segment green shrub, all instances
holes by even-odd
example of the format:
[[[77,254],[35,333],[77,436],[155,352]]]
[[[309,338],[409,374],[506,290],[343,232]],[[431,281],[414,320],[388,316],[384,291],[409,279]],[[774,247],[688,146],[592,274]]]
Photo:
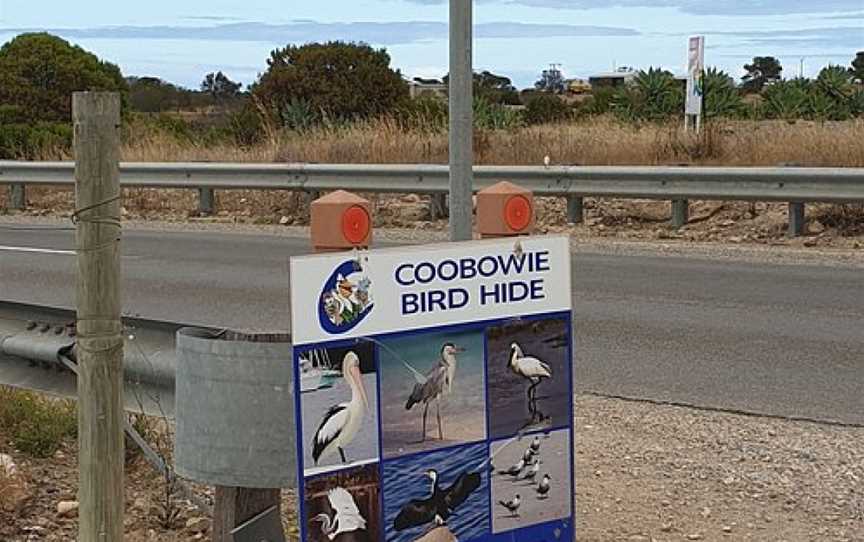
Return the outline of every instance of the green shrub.
[[[71,402],[49,398],[30,392],[0,386],[0,432],[9,437],[16,448],[22,452],[34,457],[44,458],[52,456],[65,440],[77,437],[77,418],[75,404]]]
[[[481,129],[500,130],[505,130],[518,128],[524,124],[523,117],[519,111],[505,105],[490,102],[484,98],[475,98],[473,103],[474,123],[475,128]]]
[[[0,159],[21,159],[32,160],[44,158],[44,154],[54,154],[58,152],[70,152],[72,144],[72,130],[70,125],[58,123],[45,123],[41,122],[34,124],[17,123],[11,124],[0,123]]]
[[[434,132],[439,132],[447,129],[449,116],[447,102],[440,98],[428,96],[423,96],[416,98],[403,100],[397,107],[394,113],[395,119],[403,129],[407,129]]]
[[[535,93],[525,101],[525,119],[528,124],[540,124],[558,122],[565,120],[571,117],[572,112],[568,105],[555,95],[543,93]]]

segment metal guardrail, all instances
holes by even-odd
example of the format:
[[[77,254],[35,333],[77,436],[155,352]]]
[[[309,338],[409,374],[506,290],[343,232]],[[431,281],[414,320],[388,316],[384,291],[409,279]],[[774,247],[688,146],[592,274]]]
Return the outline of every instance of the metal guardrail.
[[[850,203],[864,201],[864,168],[766,168],[585,166],[475,166],[475,191],[503,180],[514,182],[542,196],[590,196],[673,200],[683,199]],[[184,163],[128,163],[121,163],[121,184],[130,187],[157,188],[289,190],[321,191],[341,189],[363,192],[441,194],[449,190],[449,168],[445,165],[342,165],[316,164]],[[0,161],[0,185],[73,185],[74,162],[32,162]]]

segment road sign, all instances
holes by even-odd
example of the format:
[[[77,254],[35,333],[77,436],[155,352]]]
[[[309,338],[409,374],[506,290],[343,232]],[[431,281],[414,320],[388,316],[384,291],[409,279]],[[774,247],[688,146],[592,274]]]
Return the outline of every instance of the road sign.
[[[304,541],[357,540],[404,542],[450,540],[486,542],[548,542],[574,539],[572,380],[572,340],[569,241],[566,237],[527,237],[298,257],[291,260],[293,341],[296,381],[301,527]]]
[[[689,38],[688,57],[687,86],[687,91],[685,109],[686,115],[701,116],[702,114],[704,88],[704,45],[705,41],[703,35]]]

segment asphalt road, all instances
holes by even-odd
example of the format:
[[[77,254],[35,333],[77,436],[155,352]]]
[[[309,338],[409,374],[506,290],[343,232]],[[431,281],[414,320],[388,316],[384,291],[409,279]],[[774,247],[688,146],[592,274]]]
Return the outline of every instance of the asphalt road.
[[[576,339],[577,387],[582,390],[638,398],[864,425],[864,275],[860,269],[758,264],[665,256],[655,257],[579,253],[574,255],[574,296]],[[249,329],[286,329],[288,325],[288,256],[309,252],[308,240],[276,236],[202,232],[161,232],[128,230],[124,232],[125,313],[148,318]],[[0,229],[0,300],[69,307],[74,303],[74,261],[71,231],[9,231]]]

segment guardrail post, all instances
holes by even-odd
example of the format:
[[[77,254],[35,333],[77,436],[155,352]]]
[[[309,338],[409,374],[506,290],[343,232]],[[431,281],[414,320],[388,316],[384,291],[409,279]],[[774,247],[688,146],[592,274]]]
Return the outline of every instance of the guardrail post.
[[[24,184],[11,184],[9,187],[9,208],[15,210],[22,210],[26,208],[26,190]]]
[[[672,200],[672,207],[671,226],[675,228],[680,228],[686,225],[689,219],[689,201],[685,199]]]
[[[430,220],[436,220],[448,217],[447,198],[446,194],[432,194],[430,197],[429,208]]]
[[[580,196],[567,196],[567,218],[569,224],[579,224],[583,222],[584,218],[584,198]]]
[[[790,237],[797,237],[803,235],[806,221],[805,210],[805,204],[802,202],[790,202],[788,206],[788,230],[787,235]]]
[[[476,213],[477,233],[483,238],[506,237],[531,234],[534,227],[534,201],[532,192],[510,182],[502,181],[477,193],[477,209]]]
[[[215,192],[213,188],[202,187],[198,189],[199,193],[198,211],[201,216],[213,215],[215,208]]]

